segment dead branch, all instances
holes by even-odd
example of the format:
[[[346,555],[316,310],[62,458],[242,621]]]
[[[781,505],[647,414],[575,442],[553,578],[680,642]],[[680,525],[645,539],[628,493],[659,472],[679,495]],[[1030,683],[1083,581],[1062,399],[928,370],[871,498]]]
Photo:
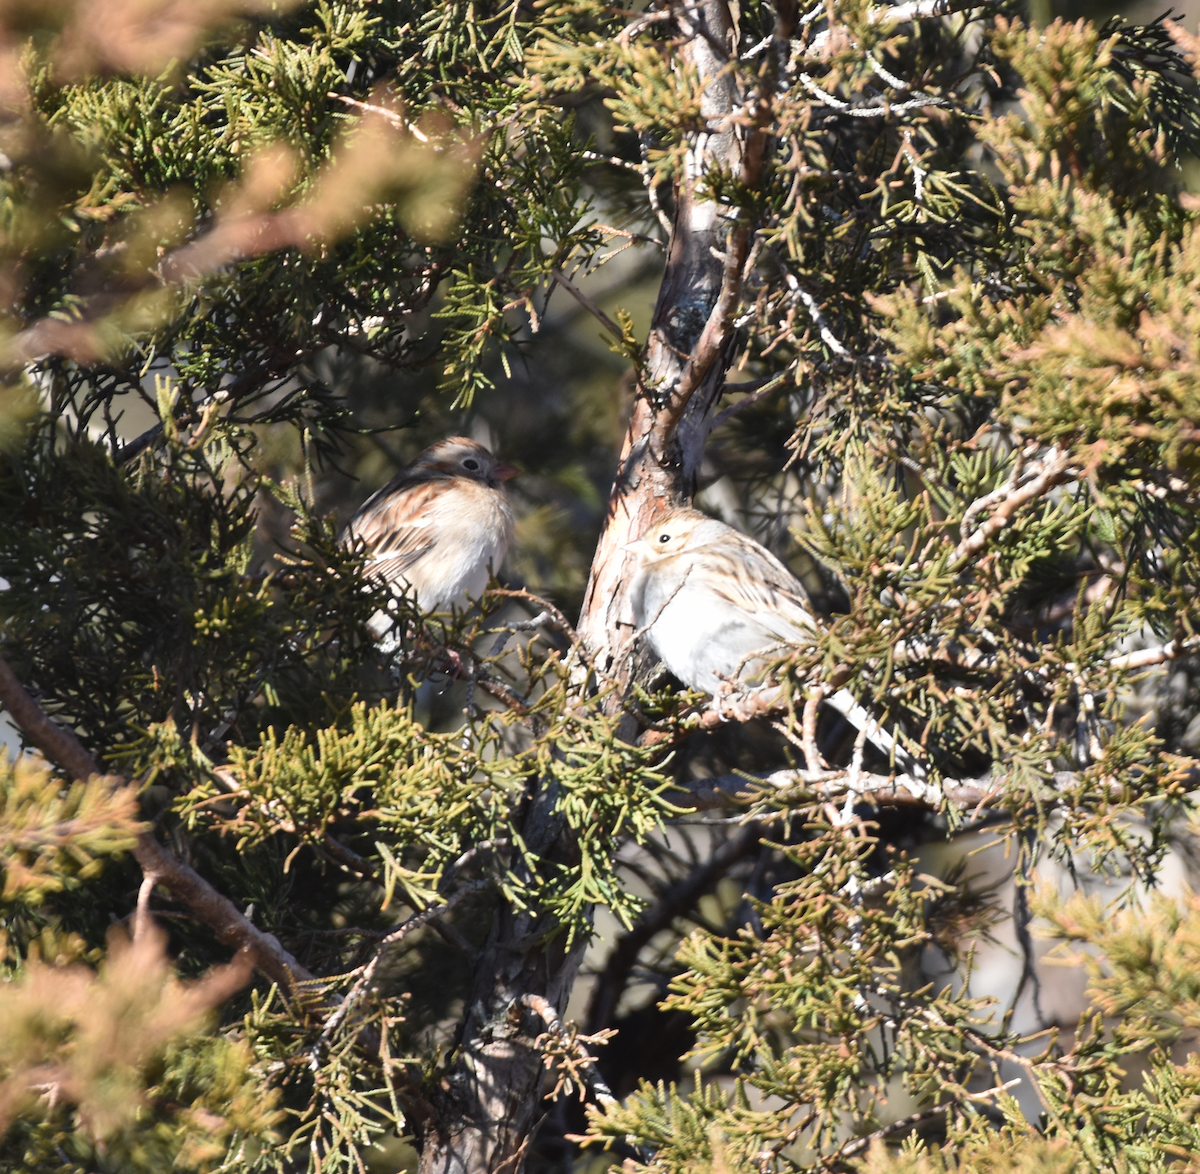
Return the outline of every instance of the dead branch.
[[[944,779],[939,786],[904,774],[887,775],[842,769],[829,771],[788,769],[762,776],[728,775],[705,777],[678,784],[675,792],[666,795],[674,805],[698,811],[735,807],[747,807],[761,800],[772,791],[801,793],[814,803],[837,802],[852,796],[872,805],[884,807],[911,807],[932,810],[939,810],[943,801],[963,811],[983,810],[996,805],[1002,797],[1001,781],[990,777],[962,780]],[[1055,776],[1056,782],[1073,782],[1077,776],[1070,772],[1061,772]]]
[[[898,643],[892,650],[892,661],[897,664],[915,663],[930,661],[969,671],[985,672],[997,668],[997,655],[976,646],[963,646],[956,643],[945,643],[936,647],[918,638]],[[1116,653],[1106,656],[1106,667],[1119,671],[1134,670],[1160,665],[1200,653],[1200,636],[1168,641],[1164,644],[1124,653]],[[1029,648],[1028,657],[1031,665],[1035,659],[1035,651]]]
[[[330,90],[325,96],[365,113],[372,113],[382,117],[394,127],[411,135],[422,143],[430,143],[430,138],[420,128],[407,121],[399,111],[379,104],[366,103]]]
[[[868,18],[871,23],[889,27],[918,19],[945,16],[957,11],[973,11],[973,5],[959,5],[950,0],[909,0],[907,2],[895,5],[878,7],[871,10]]]
[[[616,1099],[596,1067],[596,1058],[588,1051],[587,1044],[604,1044],[614,1032],[602,1031],[581,1035],[573,1023],[570,1027],[564,1025],[556,1009],[543,995],[524,995],[518,1003],[540,1017],[547,1030],[534,1044],[542,1051],[547,1068],[557,1059],[563,1070],[558,1086],[550,1096],[552,1100],[562,1089],[565,1078],[574,1079],[591,1099],[600,1105],[615,1104]]]
[[[746,384],[724,384],[723,393],[742,391],[747,393],[742,399],[722,410],[713,420],[711,430],[714,432],[735,416],[747,408],[755,405],[772,395],[782,387],[787,377],[793,374],[794,367],[790,366],[785,371],[767,380],[756,381]]]
[[[1109,667],[1122,670],[1145,668],[1165,663],[1188,656],[1200,653],[1200,636],[1187,639],[1170,641],[1163,645],[1152,647],[1110,657],[1107,662]]]
[[[949,806],[965,812],[976,813],[1003,806],[1007,779],[1002,771],[993,770],[985,777],[970,779],[943,778],[939,785],[901,773],[886,775],[850,769],[822,771],[787,769],[764,775],[726,775],[706,777],[680,783],[666,796],[674,806],[697,811],[750,807],[775,793],[795,799],[799,805],[845,802],[847,798],[877,807],[904,807],[936,811]],[[1066,793],[1080,781],[1078,771],[1056,771],[1048,781],[1055,791]],[[1183,775],[1189,788],[1200,785],[1200,762],[1193,762]],[[1118,799],[1124,792],[1124,786],[1111,779],[1101,781],[1100,785]]]
[[[552,626],[563,635],[574,645],[579,643],[579,636],[562,611],[552,603],[526,589],[491,588],[487,595],[526,601],[538,607],[552,622]]]

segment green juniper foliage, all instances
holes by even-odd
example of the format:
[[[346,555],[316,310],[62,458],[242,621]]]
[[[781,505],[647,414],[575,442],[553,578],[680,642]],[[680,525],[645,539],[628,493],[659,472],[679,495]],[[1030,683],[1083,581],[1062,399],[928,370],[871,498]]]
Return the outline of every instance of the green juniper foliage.
[[[618,7],[586,0],[213,4],[64,3],[0,12],[0,652],[45,714],[74,733],[110,776],[79,780],[0,683],[30,753],[0,760],[0,1170],[490,1170],[610,1164],[648,1171],[1167,1171],[1200,1161],[1196,897],[1160,888],[1194,858],[1200,584],[1200,200],[1186,191],[1200,150],[1199,41],[1171,22],[1031,25],[1017,4],[835,0],[802,11],[784,0]],[[669,415],[671,390],[648,374],[648,310],[667,274],[654,328],[702,352],[708,324],[726,331],[710,360],[725,386],[699,471],[698,502],[789,558],[822,615],[811,645],[779,651],[780,695],[726,719],[649,664],[628,624],[598,649],[573,628],[599,534],[647,484],[616,464]],[[516,549],[479,609],[432,617],[395,601],[397,649],[380,650],[365,625],[389,596],[338,537],[340,518],[434,438],[469,430],[518,463]],[[1041,1016],[1031,925],[1091,986],[1069,1014]],[[818,705],[845,686],[898,741],[890,762]],[[1011,912],[965,856],[1001,841],[1016,885]],[[1006,934],[1024,957],[1020,984],[997,992],[985,972]],[[726,235],[679,278],[701,212]],[[741,145],[736,168],[710,149],[722,136]],[[719,291],[695,275],[716,261]]]

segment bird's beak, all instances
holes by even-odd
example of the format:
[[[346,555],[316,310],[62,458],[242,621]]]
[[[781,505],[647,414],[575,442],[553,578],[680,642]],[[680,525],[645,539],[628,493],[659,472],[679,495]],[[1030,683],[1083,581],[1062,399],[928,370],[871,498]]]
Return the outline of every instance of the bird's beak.
[[[503,463],[498,463],[494,469],[494,476],[501,481],[507,481],[517,476],[518,470],[513,466]]]
[[[639,552],[645,549],[645,539],[639,538],[623,544],[619,547],[620,550],[630,552]]]

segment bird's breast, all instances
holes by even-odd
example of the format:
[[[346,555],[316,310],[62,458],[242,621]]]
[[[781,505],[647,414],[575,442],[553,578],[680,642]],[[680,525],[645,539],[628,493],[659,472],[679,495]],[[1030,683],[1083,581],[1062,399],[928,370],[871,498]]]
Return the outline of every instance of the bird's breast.
[[[747,681],[762,671],[763,663],[781,644],[780,617],[738,606],[736,602],[709,586],[703,568],[697,565],[678,571],[668,563],[657,573],[644,574],[635,587],[634,614],[652,649],[673,675],[686,685],[715,695],[725,683],[737,680]]]
[[[423,610],[444,609],[453,604],[464,605],[468,598],[477,599],[483,592],[491,575],[500,568],[511,540],[513,521],[511,508],[503,492],[470,481],[442,495],[429,519],[430,530],[436,537],[433,547],[406,573]]]

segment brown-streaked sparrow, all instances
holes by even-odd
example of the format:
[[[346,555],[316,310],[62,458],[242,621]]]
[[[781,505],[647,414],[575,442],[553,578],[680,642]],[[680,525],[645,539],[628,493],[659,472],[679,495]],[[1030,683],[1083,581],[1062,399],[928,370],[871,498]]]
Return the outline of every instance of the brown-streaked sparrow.
[[[735,695],[771,684],[765,679],[766,667],[793,646],[810,644],[817,627],[805,588],[777,558],[748,536],[691,508],[677,508],[626,547],[637,555],[637,568],[631,586],[631,603],[636,626],[665,667],[685,685],[712,695],[715,706]],[[846,689],[842,689],[825,699],[885,753],[894,754],[897,765],[916,772],[921,769]]]
[[[398,594],[407,589],[423,613],[465,605],[481,596],[490,577],[502,564],[513,533],[513,512],[501,484],[517,472],[474,440],[452,436],[427,448],[392,480],[363,503],[344,528],[340,540],[346,546],[361,543],[368,558],[367,572],[386,581]],[[368,623],[373,635],[381,639],[392,625],[391,617],[379,611]]]

